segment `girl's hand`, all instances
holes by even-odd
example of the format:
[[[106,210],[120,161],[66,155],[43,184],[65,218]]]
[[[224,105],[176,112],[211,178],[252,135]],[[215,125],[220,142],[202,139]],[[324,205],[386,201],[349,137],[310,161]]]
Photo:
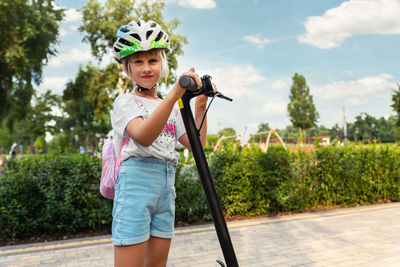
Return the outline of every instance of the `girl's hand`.
[[[208,97],[204,95],[200,95],[196,97],[195,107],[195,111],[197,112],[201,112],[206,110],[207,100],[208,102]],[[212,83],[214,90],[218,91],[217,90],[217,88],[215,84],[213,83]]]
[[[201,80],[198,74],[195,73],[195,68],[191,68],[189,71],[184,73],[179,76],[172,90],[172,92],[176,98],[177,99],[181,98],[185,92],[186,90],[186,88],[182,88],[179,84],[179,78],[185,75],[189,76],[195,80],[198,89],[199,88],[200,88],[202,84]]]

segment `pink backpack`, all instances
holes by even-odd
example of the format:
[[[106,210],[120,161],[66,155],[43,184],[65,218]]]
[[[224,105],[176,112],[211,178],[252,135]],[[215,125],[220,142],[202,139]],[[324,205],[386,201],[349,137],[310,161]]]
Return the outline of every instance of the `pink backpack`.
[[[122,160],[121,152],[123,147],[128,143],[130,137],[128,136],[123,138],[120,150],[117,158],[115,154],[115,150],[112,140],[104,144],[102,150],[102,169],[100,185],[100,192],[103,197],[110,199],[114,199],[114,188],[117,181]]]
[[[118,178],[120,167],[122,163],[122,157],[121,153],[122,149],[128,143],[130,136],[126,136],[122,138],[122,140],[118,154],[118,158],[115,153],[115,148],[113,142],[111,141],[105,143],[102,148],[102,169],[100,185],[100,192],[102,196],[108,199],[114,199],[114,189]],[[175,117],[178,113],[178,110],[175,106],[174,109]],[[133,95],[132,95],[136,103],[138,103],[137,98]]]
[[[102,196],[108,199],[114,199],[114,189],[118,178],[120,167],[122,163],[122,157],[121,152],[123,147],[127,144],[129,140],[129,136],[127,136],[122,138],[122,142],[121,143],[119,152],[117,158],[114,145],[112,141],[107,142],[103,145],[102,150],[102,169],[100,185],[100,192]],[[132,95],[136,103],[139,101]],[[114,136],[117,138],[119,136]]]

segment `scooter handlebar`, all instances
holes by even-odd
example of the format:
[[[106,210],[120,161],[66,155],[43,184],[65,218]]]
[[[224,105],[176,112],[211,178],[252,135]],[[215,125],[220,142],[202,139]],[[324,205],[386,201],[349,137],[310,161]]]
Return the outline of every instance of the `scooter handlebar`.
[[[188,75],[184,75],[179,78],[179,85],[184,88],[185,88],[190,91],[193,92],[199,91],[201,93],[198,94],[204,94],[207,96],[211,97],[216,96],[223,99],[230,101],[232,101],[232,99],[223,95],[223,94],[218,91],[214,90],[211,80],[211,76],[207,75],[205,75],[201,78],[202,82],[202,87],[198,89],[194,79]]]
[[[179,80],[179,84],[182,88],[186,88],[188,90],[193,92],[197,90],[197,86],[195,82],[191,77],[187,75],[182,75]]]

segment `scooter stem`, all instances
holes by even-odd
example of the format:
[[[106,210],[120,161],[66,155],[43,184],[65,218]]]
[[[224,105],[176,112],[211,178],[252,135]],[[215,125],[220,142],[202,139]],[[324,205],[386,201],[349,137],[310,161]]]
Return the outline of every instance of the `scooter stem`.
[[[221,207],[214,184],[212,180],[210,171],[200,139],[200,135],[195,123],[190,105],[190,99],[196,96],[193,92],[187,90],[181,99],[178,101],[181,113],[188,137],[196,164],[208,203],[222,251],[227,265],[229,267],[235,267],[239,266],[236,257]],[[224,263],[217,261],[220,265]]]

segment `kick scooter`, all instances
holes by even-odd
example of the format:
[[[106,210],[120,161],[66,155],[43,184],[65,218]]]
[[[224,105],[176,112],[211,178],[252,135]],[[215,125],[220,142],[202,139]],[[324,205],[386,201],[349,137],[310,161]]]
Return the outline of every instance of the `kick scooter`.
[[[211,76],[205,75],[201,78],[202,82],[202,86],[198,89],[197,88],[195,82],[190,76],[184,75],[179,80],[180,87],[187,89],[184,95],[178,101],[178,103],[194,157],[200,177],[215,227],[219,241],[224,257],[226,263],[228,267],[235,267],[239,266],[237,260],[220,204],[205,155],[200,139],[200,133],[195,124],[190,105],[190,100],[195,97],[202,94],[212,98],[206,112],[207,113],[209,106],[216,96],[232,102],[232,100],[214,89],[211,80]],[[216,260],[220,265],[224,267],[224,263],[220,260]]]

